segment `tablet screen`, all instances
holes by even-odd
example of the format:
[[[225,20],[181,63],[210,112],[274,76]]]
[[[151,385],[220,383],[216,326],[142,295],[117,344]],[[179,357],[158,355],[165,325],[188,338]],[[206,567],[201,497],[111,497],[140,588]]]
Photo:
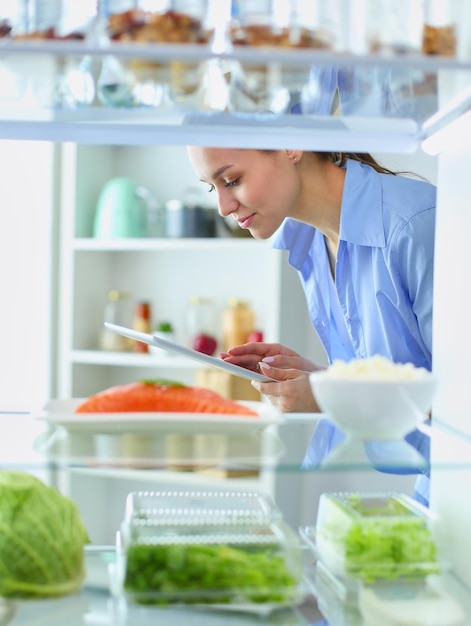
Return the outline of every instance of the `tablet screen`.
[[[256,380],[260,382],[272,382],[276,380],[261,374],[234,364],[228,363],[222,359],[199,352],[186,347],[169,340],[158,337],[151,334],[141,332],[122,325],[109,322],[105,322],[105,326],[111,331],[116,333],[166,350],[175,352],[186,357],[200,362],[208,366],[219,369],[240,377],[251,380]]]

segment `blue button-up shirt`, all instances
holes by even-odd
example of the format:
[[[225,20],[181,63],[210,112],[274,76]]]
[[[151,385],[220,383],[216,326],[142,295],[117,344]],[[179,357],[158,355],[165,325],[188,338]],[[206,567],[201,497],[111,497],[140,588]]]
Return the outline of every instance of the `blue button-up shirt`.
[[[367,358],[378,354],[397,362],[408,362],[432,370],[432,356],[433,263],[436,193],[434,185],[412,178],[378,173],[372,167],[347,159],[345,183],[342,201],[338,251],[334,282],[331,273],[324,235],[313,227],[287,218],[274,238],[273,247],[289,250],[289,262],[298,272],[306,297],[310,318],[326,351],[329,361]],[[306,463],[317,465],[344,436],[328,420],[320,420],[306,456]],[[407,437],[428,459],[428,441],[417,431]],[[418,499],[428,503],[428,476],[420,476],[417,485]],[[372,444],[371,456],[378,459],[379,449]]]

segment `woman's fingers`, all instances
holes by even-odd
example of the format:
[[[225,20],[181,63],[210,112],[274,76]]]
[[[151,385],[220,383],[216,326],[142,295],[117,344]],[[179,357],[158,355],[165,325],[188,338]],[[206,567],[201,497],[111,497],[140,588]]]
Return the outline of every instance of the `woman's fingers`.
[[[293,369],[308,372],[316,371],[320,368],[313,362],[298,355],[293,356],[281,355],[269,356],[261,360],[261,367],[263,364],[282,369]]]
[[[227,350],[224,354],[230,357],[237,357],[251,355],[257,355],[260,361],[261,360],[266,357],[279,355],[294,356],[299,356],[296,352],[277,343],[250,342],[242,345],[235,346]]]
[[[268,398],[272,405],[282,412],[319,412],[320,410],[312,392],[309,379],[309,372],[292,369],[282,369],[272,367],[265,363],[260,362],[260,371],[264,374],[278,380],[274,382],[263,383],[256,381],[252,381],[252,385],[262,394]]]

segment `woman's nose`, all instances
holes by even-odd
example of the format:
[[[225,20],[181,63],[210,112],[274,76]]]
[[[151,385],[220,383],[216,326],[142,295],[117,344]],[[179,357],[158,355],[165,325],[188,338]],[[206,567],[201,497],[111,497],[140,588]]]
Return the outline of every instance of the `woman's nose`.
[[[239,203],[228,193],[223,190],[218,193],[218,208],[219,212],[222,217],[226,217],[238,209]]]

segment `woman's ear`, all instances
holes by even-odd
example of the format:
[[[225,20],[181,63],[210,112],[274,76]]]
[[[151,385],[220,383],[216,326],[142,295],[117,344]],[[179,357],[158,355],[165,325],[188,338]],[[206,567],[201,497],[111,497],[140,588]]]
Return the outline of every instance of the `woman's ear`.
[[[303,152],[299,150],[285,150],[285,152],[287,156],[291,161],[295,163],[299,161],[302,158]]]

